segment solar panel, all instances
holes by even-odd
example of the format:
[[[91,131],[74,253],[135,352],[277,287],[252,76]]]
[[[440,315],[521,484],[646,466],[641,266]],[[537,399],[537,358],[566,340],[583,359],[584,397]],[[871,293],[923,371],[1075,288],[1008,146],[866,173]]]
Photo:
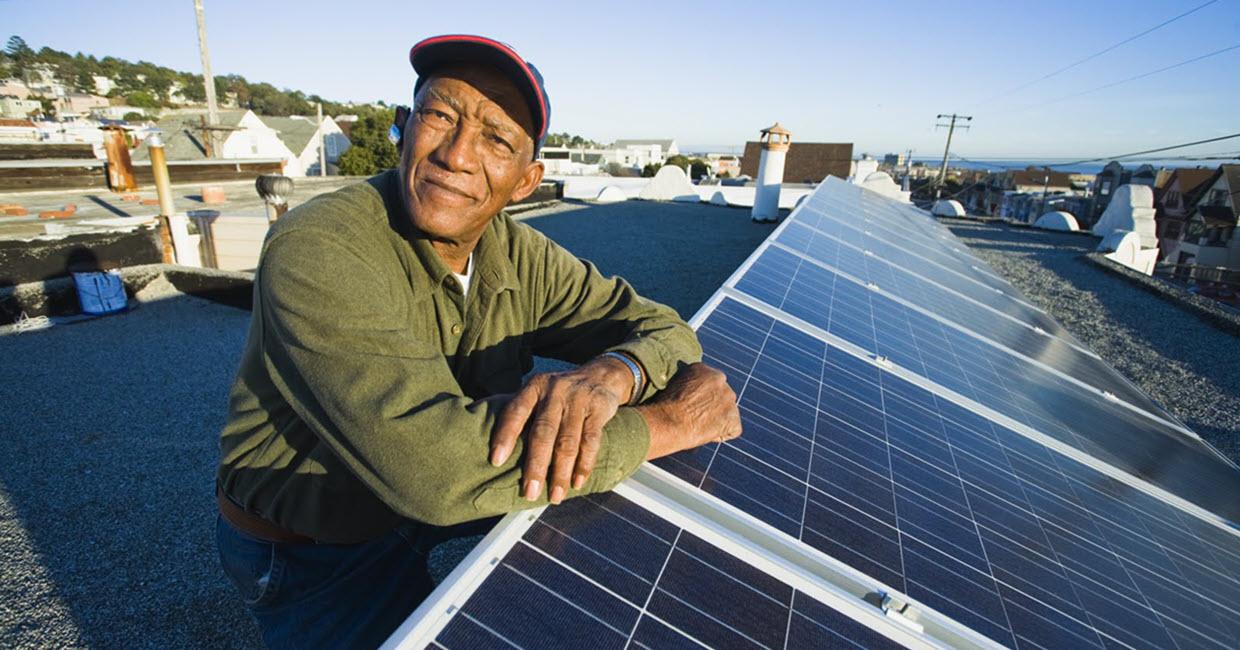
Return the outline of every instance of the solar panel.
[[[1076,340],[1035,334],[1055,355],[1024,357],[990,339],[979,299],[956,288],[983,285],[1006,310],[1021,303],[1009,285],[980,268],[925,214],[830,178],[760,247],[693,320],[709,363],[725,370],[737,395],[745,432],[741,438],[658,459],[609,494],[574,499],[559,507],[510,515],[389,642],[404,647],[708,646],[821,647],[835,644],[976,647],[1240,647],[1240,502],[1240,471],[1150,402],[1125,390],[1106,395],[1073,376]],[[859,255],[853,226],[840,226],[815,246],[805,235],[847,219],[849,208],[871,220]],[[1030,331],[1028,314],[1014,310],[992,316],[1012,331]],[[901,232],[900,246],[875,246]]]
[[[1047,334],[1039,328],[1005,317],[983,305],[943,289],[911,273],[896,273],[891,265],[879,259],[849,250],[830,240],[802,240],[797,248],[784,247],[784,240],[812,233],[795,222],[777,238],[767,256],[779,257],[800,267],[807,263],[822,267],[828,280],[849,280],[907,308],[991,343],[998,347],[1059,372],[1072,379],[1118,396],[1127,402],[1165,419],[1171,418],[1164,410],[1122,376],[1094,355]],[[849,273],[841,272],[841,267],[850,269]]]

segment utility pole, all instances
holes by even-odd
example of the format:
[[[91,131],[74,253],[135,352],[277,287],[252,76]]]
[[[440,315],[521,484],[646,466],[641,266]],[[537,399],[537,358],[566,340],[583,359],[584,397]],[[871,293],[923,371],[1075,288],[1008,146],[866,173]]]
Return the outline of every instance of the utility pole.
[[[203,70],[204,86],[208,107],[208,117],[207,126],[212,127],[219,125],[217,100],[215,90],[214,78],[211,70],[208,49],[206,33],[204,12],[202,0],[194,0],[201,61]],[[215,131],[207,131],[206,136],[208,140],[207,148],[209,152],[208,157],[215,152]]]
[[[950,124],[936,124],[936,128],[942,128],[944,127],[949,129],[947,140],[939,174],[935,184],[935,198],[937,198],[941,187],[945,183],[946,177],[948,160],[952,138],[957,125],[957,120],[971,121],[973,117],[954,114],[941,114],[937,115],[936,119],[950,118]],[[966,129],[971,128],[967,125],[962,125],[958,128]]]

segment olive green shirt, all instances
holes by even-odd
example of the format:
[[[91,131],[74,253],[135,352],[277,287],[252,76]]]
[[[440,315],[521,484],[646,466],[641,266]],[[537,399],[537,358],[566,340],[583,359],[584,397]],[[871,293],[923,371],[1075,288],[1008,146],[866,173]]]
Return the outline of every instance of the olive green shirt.
[[[325,542],[349,543],[376,538],[406,518],[443,526],[545,504],[547,495],[532,503],[519,496],[522,444],[500,468],[489,464],[489,440],[506,395],[519,389],[535,355],[582,363],[609,349],[623,351],[640,361],[649,378],[642,400],[663,388],[682,364],[698,361],[702,352],[692,331],[670,308],[639,297],[624,280],[606,277],[533,229],[502,214],[493,219],[474,252],[474,265],[468,298],[428,241],[413,232],[399,199],[399,176],[394,170],[309,201],[284,215],[268,233],[255,277],[252,320],[221,439],[220,489],[244,508],[294,532]],[[645,419],[631,407],[622,407],[605,428],[596,468],[582,490],[570,490],[569,496],[609,490],[641,465],[650,444]]]

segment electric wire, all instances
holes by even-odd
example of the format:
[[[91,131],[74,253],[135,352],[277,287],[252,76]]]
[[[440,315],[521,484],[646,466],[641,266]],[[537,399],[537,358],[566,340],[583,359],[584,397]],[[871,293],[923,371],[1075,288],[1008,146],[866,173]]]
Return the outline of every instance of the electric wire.
[[[1173,23],[1217,2],[1219,0],[1211,0],[1145,30],[1137,34],[1120,41],[1061,68],[984,100],[976,104],[980,106],[1009,95],[1051,78],[1094,59]]]

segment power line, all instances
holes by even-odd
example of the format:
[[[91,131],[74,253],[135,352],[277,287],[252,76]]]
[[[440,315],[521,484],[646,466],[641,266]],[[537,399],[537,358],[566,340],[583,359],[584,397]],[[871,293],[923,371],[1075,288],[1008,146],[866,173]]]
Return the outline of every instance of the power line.
[[[1060,102],[1069,99],[1085,95],[1141,79],[1174,69],[1231,51],[1240,49],[1240,44],[1236,44],[1174,64],[1099,86],[1083,91],[1063,96],[1043,102],[1026,106],[1011,112],[1022,112],[1031,108],[1039,107]]]
[[[1077,165],[1086,163],[1107,161],[1166,151],[1231,139],[1240,138],[1240,133],[1233,133],[1233,134],[1192,142],[1168,146],[1136,152],[1112,156],[1080,160],[1064,163],[1058,163],[1045,166],[1049,167],[1057,167]]]
[[[1209,1],[1134,35],[1087,56],[1081,59],[1038,78],[1010,89],[980,102],[978,106],[983,105],[1016,92],[1023,89],[1051,78],[1103,55],[1192,14],[1210,5],[1214,4],[1219,0],[1209,0]]]

